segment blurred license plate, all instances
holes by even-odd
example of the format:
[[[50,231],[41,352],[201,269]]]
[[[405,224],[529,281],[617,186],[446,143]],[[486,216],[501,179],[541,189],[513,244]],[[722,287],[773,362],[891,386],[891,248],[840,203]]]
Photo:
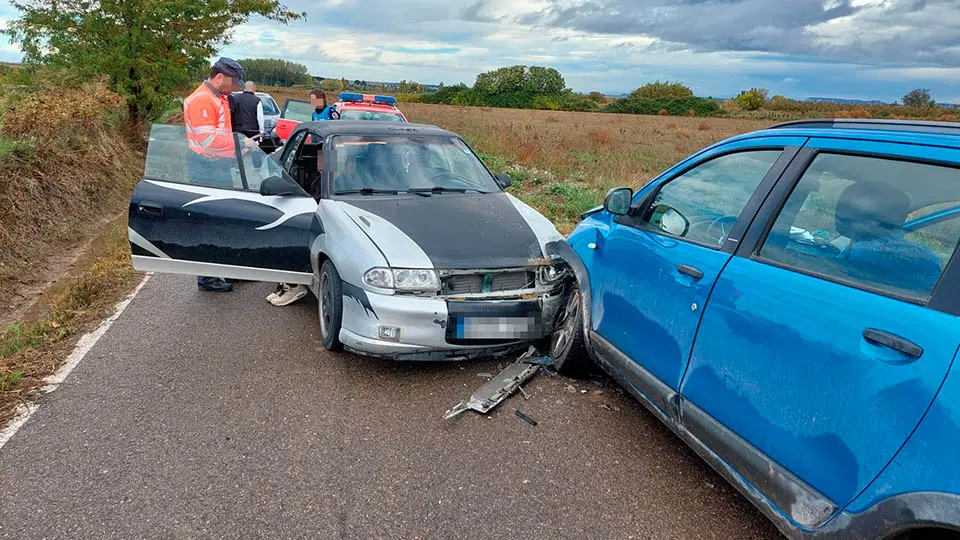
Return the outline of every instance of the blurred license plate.
[[[455,337],[459,339],[469,340],[476,339],[534,339],[542,336],[539,317],[532,316],[498,317],[490,316],[466,316],[456,318]]]

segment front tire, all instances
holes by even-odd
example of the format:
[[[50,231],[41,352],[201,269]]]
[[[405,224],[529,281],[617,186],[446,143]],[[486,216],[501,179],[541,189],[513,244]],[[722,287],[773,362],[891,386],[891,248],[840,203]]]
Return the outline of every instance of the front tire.
[[[584,341],[582,297],[578,288],[574,287],[569,294],[563,310],[559,316],[550,340],[550,354],[553,359],[553,367],[560,374],[573,377],[584,377],[592,371],[592,363],[588,356]]]
[[[342,320],[342,307],[343,303],[342,288],[342,281],[334,265],[330,260],[325,260],[321,268],[318,292],[318,309],[320,321],[321,337],[324,346],[327,350],[336,351],[342,349],[342,344],[339,339]]]

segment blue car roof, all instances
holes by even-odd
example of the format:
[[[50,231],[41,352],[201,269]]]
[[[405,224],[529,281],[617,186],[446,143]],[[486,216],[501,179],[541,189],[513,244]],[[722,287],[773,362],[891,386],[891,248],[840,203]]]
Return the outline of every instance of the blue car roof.
[[[960,149],[960,123],[920,121],[845,119],[811,119],[782,123],[769,128],[735,137],[729,140],[748,139],[757,137],[778,136],[826,137],[935,146]]]

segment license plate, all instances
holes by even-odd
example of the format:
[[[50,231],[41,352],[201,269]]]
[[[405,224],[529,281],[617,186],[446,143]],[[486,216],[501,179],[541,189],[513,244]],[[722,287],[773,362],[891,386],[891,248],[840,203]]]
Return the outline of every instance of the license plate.
[[[484,340],[491,339],[500,340],[515,339],[519,340],[539,338],[542,334],[541,324],[539,318],[534,316],[516,317],[476,316],[457,317],[454,335],[457,339],[466,340]]]

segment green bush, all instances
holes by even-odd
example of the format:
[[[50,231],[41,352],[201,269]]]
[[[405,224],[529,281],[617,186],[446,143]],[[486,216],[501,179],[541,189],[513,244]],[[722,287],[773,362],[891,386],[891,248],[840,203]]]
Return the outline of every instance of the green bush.
[[[600,111],[601,107],[599,103],[587,95],[572,92],[568,92],[562,96],[560,110],[567,111],[592,112]]]
[[[644,99],[626,98],[615,101],[602,108],[602,112],[653,115],[657,115],[663,110],[674,116],[683,116],[688,115],[689,111],[693,110],[696,116],[714,116],[721,113],[721,108],[714,99],[692,97],[683,99]]]
[[[533,108],[541,110],[551,110],[555,111],[563,109],[563,103],[561,97],[553,95],[539,95],[534,98]]]
[[[531,109],[538,108],[535,104],[536,98],[538,97],[535,93],[526,91],[504,93],[487,95],[483,95],[481,99],[484,105],[501,108],[524,109]]]
[[[680,99],[693,98],[694,94],[692,90],[680,82],[657,81],[655,82],[646,84],[637,89],[630,94],[629,98],[636,99]]]
[[[767,102],[767,97],[769,93],[768,89],[753,88],[749,90],[741,91],[734,99],[735,103],[745,110],[750,111],[760,110]]]

